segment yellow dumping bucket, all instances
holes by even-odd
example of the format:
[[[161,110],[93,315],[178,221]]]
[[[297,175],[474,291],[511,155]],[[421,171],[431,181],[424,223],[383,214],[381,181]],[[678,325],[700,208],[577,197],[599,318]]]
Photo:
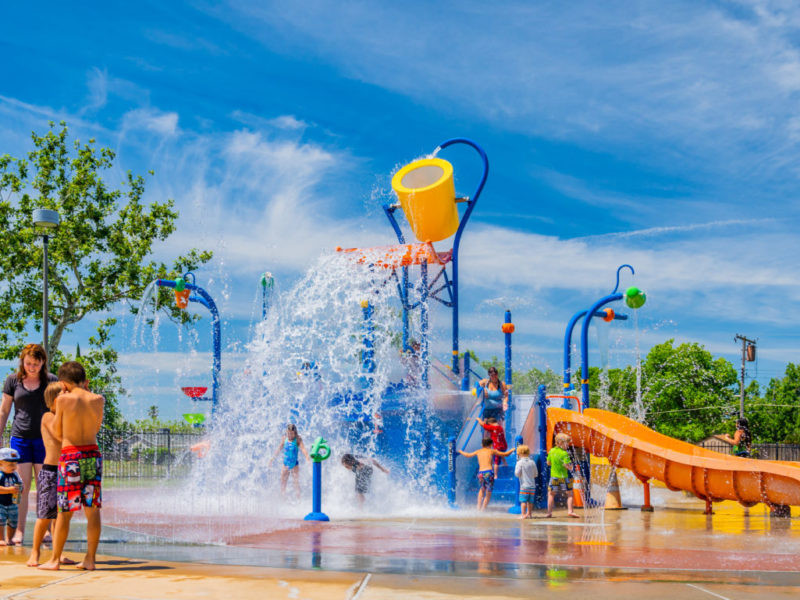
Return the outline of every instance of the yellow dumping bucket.
[[[455,191],[453,177],[453,167],[448,161],[437,158],[416,160],[401,169],[392,178],[392,186],[398,197],[403,210],[417,239],[424,242],[428,241],[433,242],[442,240],[451,236],[457,231],[459,224],[458,210],[455,201]]]

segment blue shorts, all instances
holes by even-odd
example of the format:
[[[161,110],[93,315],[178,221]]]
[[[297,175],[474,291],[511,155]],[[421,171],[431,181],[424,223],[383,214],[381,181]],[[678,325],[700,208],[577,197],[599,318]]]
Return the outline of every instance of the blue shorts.
[[[520,490],[519,499],[519,503],[531,503],[535,502],[535,490]]]
[[[7,506],[0,505],[0,528],[6,525],[12,528],[16,528],[18,524],[18,507],[15,503]]]
[[[43,464],[46,452],[42,438],[24,438],[16,436],[11,436],[10,443],[10,447],[17,451],[20,457],[18,463],[26,463]]]

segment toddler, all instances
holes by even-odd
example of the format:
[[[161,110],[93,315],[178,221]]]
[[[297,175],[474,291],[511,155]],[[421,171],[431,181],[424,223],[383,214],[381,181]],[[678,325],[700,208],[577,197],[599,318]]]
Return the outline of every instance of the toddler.
[[[536,479],[538,475],[537,465],[530,456],[530,450],[528,446],[520,444],[517,448],[517,460],[515,468],[515,476],[519,479],[520,483],[519,501],[521,508],[521,514],[519,519],[532,518],[532,514],[535,498]]]
[[[19,454],[14,448],[0,448],[0,525],[3,529],[4,539],[0,542],[2,546],[14,545],[12,538],[18,526],[18,503],[23,486],[22,481],[17,472],[17,464],[20,458]]]

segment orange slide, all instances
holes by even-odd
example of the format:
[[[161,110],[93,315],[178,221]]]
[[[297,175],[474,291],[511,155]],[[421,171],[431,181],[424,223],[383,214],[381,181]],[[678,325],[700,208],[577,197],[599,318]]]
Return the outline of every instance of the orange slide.
[[[800,505],[800,467],[777,461],[767,461],[736,457],[705,449],[658,433],[625,416],[597,409],[588,409],[581,413],[551,406],[547,410],[548,440],[552,440],[555,433],[564,432],[571,436],[572,444],[594,455],[607,458],[612,465],[632,471],[644,484],[652,478],[661,481],[672,491],[689,491],[707,503],[724,500],[735,500],[747,507],[761,502],[771,506]]]

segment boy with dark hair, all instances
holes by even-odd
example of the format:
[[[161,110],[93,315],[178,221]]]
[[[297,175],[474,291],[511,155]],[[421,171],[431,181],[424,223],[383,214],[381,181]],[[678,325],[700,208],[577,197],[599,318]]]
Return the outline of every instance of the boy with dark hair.
[[[66,391],[56,399],[56,409],[52,429],[54,436],[61,439],[61,453],[58,464],[58,477],[57,500],[58,510],[53,547],[53,555],[50,561],[40,566],[41,569],[58,570],[64,545],[68,535],[72,513],[83,506],[87,521],[87,553],[77,568],[95,570],[95,558],[101,530],[100,506],[101,502],[102,458],[95,438],[103,422],[104,397],[88,392],[88,384],[83,366],[75,360],[63,363],[58,371],[58,377]]]
[[[495,477],[493,467],[494,456],[507,457],[515,450],[513,448],[506,451],[499,451],[491,447],[493,443],[489,437],[482,440],[482,448],[470,453],[466,453],[460,450],[457,452],[466,457],[478,456],[479,470],[477,475],[480,487],[477,499],[477,509],[481,511],[486,509],[492,494]]]
[[[370,457],[359,456],[349,453],[344,453],[341,458],[341,464],[346,468],[355,472],[355,490],[359,505],[364,506],[365,495],[369,492],[373,470],[373,465],[388,475],[389,471],[375,459]]]

